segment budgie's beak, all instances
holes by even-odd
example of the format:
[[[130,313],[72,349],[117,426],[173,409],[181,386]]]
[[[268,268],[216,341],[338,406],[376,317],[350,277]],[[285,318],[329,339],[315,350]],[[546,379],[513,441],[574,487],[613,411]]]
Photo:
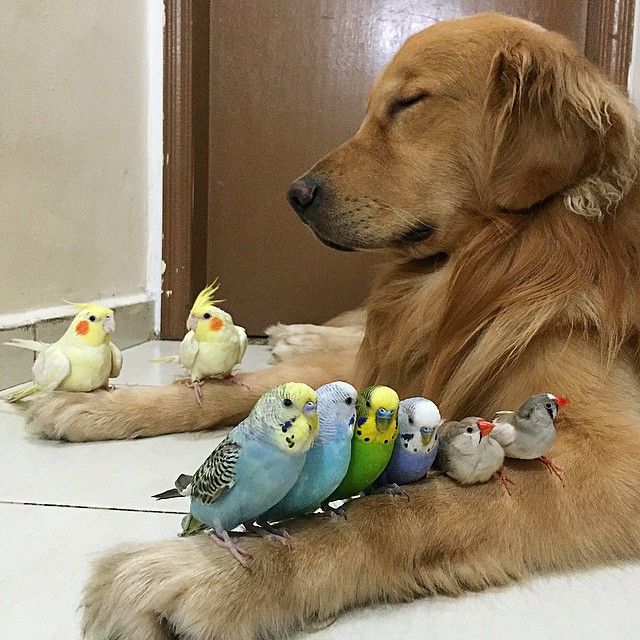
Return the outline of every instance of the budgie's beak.
[[[186,326],[187,330],[195,330],[198,324],[198,318],[192,313],[191,312],[187,320]]]
[[[376,426],[377,430],[381,433],[385,432],[389,427],[390,423],[394,416],[395,412],[394,410],[387,410],[383,408],[379,408],[376,412]]]
[[[422,444],[425,446],[429,444],[433,436],[435,430],[431,428],[425,427],[420,428],[420,430],[421,435],[422,439]]]
[[[116,328],[115,318],[111,315],[108,315],[103,322],[103,329],[105,333],[110,334],[114,332]]]
[[[307,402],[306,402],[303,408],[303,412],[306,416],[310,416],[314,414],[315,414],[317,408],[315,403],[310,401],[309,401]]]
[[[487,436],[493,429],[495,425],[492,423],[485,420],[479,420],[478,425],[481,434],[481,438]]]

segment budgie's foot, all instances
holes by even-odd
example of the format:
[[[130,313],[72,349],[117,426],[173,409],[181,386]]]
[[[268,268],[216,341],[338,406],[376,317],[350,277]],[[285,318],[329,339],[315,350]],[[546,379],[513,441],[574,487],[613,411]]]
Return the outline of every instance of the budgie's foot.
[[[390,495],[397,495],[406,497],[409,501],[410,498],[408,493],[400,486],[396,483],[392,483],[383,486],[374,488],[371,492],[371,495],[379,494]]]
[[[204,381],[200,380],[198,380],[191,382],[187,381],[186,383],[188,387],[193,388],[195,397],[198,403],[202,408],[203,404],[203,395],[202,388],[204,385]]]
[[[249,569],[252,559],[251,554],[234,542],[226,531],[223,531],[221,537],[212,531],[209,536],[217,545],[228,550],[235,559],[244,567]]]
[[[244,527],[248,533],[271,541],[278,542],[286,546],[290,546],[291,542],[291,536],[285,529],[273,527],[267,523],[261,523],[259,526],[252,523],[244,523]]]
[[[559,467],[552,462],[552,460],[545,456],[541,456],[536,458],[541,462],[546,465],[548,469],[558,477],[564,485],[564,478],[563,474],[564,470],[563,468]]]
[[[503,486],[509,495],[511,495],[510,489],[508,485],[515,485],[515,482],[510,479],[504,472],[504,468],[501,467],[498,472],[499,481]]]
[[[321,516],[323,517],[339,519],[346,520],[347,518],[346,510],[341,506],[335,508],[330,506],[328,502],[322,505],[322,512]]]

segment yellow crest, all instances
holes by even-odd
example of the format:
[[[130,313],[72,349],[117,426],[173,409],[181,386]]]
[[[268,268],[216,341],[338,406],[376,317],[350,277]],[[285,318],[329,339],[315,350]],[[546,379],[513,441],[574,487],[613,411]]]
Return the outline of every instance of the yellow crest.
[[[70,305],[76,307],[80,311],[86,311],[92,313],[98,317],[103,318],[108,315],[114,316],[114,311],[111,309],[103,306],[85,303],[76,303],[68,301],[63,299],[64,302]]]
[[[220,285],[218,284],[217,279],[214,282],[203,289],[198,295],[192,307],[191,311],[194,315],[199,316],[203,314],[209,306],[213,306],[217,303],[225,301],[223,300],[217,300],[213,298]]]

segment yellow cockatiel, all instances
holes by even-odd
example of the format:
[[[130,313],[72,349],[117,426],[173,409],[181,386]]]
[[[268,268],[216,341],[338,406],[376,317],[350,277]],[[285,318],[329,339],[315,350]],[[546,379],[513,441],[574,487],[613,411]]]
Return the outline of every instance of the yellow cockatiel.
[[[197,400],[201,403],[202,397],[201,382],[206,378],[230,378],[233,367],[241,362],[247,347],[247,337],[245,328],[234,325],[231,315],[215,306],[214,294],[218,288],[215,283],[206,287],[197,297],[192,308],[186,324],[188,331],[180,345],[179,362],[189,371]]]
[[[39,352],[32,369],[34,386],[17,391],[5,398],[6,402],[15,402],[40,391],[49,392],[57,390],[79,392],[88,392],[99,388],[108,387],[109,378],[115,378],[120,374],[122,363],[122,355],[118,348],[111,342],[111,334],[115,329],[114,311],[102,306],[86,304],[73,304],[80,310],[63,336],[56,342],[52,344],[26,340],[15,339],[4,344],[33,350]]]

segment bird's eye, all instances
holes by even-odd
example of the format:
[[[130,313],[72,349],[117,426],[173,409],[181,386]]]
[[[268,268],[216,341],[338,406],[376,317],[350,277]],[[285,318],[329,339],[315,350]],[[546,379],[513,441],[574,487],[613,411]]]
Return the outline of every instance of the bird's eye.
[[[345,403],[348,405],[352,405],[353,403],[353,399],[352,397],[348,397],[345,399]]]
[[[388,111],[389,115],[393,115],[422,101],[429,97],[429,92],[424,91],[414,95],[394,100],[390,105]]]
[[[366,403],[366,405],[369,409],[371,406],[371,405],[370,401],[367,400]]]
[[[92,322],[96,322],[97,319],[95,315],[91,315],[89,318],[90,321]]]
[[[551,409],[552,408],[552,404],[550,403],[546,403],[546,405],[545,405],[547,409]]]
[[[294,404],[293,403],[289,398],[285,398],[283,402],[283,405],[286,407],[290,407]]]
[[[413,418],[409,418],[408,420],[409,424],[414,424],[414,422]]]
[[[209,313],[205,313],[203,316],[204,319],[209,319],[211,318],[211,314]]]
[[[467,430],[466,428],[467,433],[471,433],[473,432],[473,428],[471,427],[467,427]]]

